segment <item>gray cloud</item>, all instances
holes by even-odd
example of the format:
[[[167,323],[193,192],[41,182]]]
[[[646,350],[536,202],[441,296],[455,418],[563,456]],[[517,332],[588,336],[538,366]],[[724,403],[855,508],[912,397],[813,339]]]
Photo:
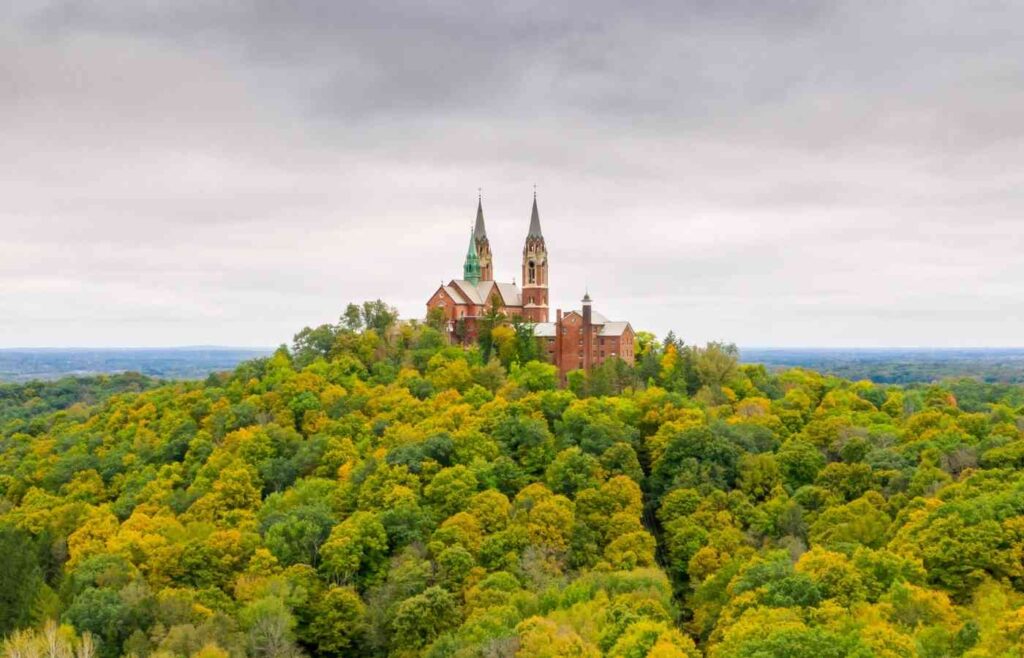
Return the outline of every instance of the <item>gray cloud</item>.
[[[752,345],[1018,345],[1024,322],[1019,306],[1024,127],[1024,7],[1014,2],[721,2],[419,3],[68,0],[13,3],[0,14],[0,208],[0,345],[277,344],[304,324],[331,320],[348,300],[382,296],[415,317],[435,282],[457,275],[480,184],[500,277],[516,277],[533,182],[539,184],[543,227],[553,255],[553,302],[570,308],[588,285],[602,311],[663,335],[670,327],[689,340],[724,339]]]

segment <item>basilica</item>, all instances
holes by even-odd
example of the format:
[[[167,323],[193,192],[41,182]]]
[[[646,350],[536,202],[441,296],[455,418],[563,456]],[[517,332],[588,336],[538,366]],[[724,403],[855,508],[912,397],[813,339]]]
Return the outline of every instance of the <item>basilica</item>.
[[[549,362],[557,366],[562,376],[573,369],[589,370],[609,359],[618,358],[630,364],[634,362],[634,331],[628,322],[608,320],[594,309],[589,293],[584,295],[580,309],[566,312],[558,309],[552,322],[549,313],[549,255],[541,227],[537,201],[535,193],[528,227],[522,253],[521,272],[522,287],[517,286],[514,277],[511,283],[497,282],[494,277],[494,262],[485,224],[481,198],[478,205],[463,267],[463,277],[440,285],[427,302],[428,315],[433,309],[439,309],[446,321],[451,341],[471,344],[476,341],[481,317],[495,307],[507,317],[517,316],[534,324],[534,331]]]

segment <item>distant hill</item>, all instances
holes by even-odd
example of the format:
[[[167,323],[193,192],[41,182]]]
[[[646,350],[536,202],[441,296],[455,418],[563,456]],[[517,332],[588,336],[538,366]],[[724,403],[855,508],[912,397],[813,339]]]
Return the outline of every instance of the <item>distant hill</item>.
[[[70,376],[84,376],[125,372],[137,372],[150,377],[165,379],[202,379],[212,372],[231,370],[243,361],[269,355],[273,349],[218,347],[181,347],[177,348],[135,348],[88,349],[70,348],[21,349],[0,349],[0,381],[21,382],[36,380],[52,380]]]
[[[969,377],[992,383],[1024,383],[1024,348],[870,348],[742,348],[741,359],[743,363],[762,364],[771,369],[801,367],[854,380],[868,379],[877,383],[906,384],[938,381],[943,379]]]
[[[993,383],[1024,383],[1024,348],[744,348],[740,351],[742,363],[762,364],[771,369],[801,367],[854,380],[866,379],[879,383],[907,384],[932,382],[950,378],[970,377]],[[181,347],[177,348],[121,348],[99,349],[59,348],[0,349],[0,381],[20,382],[131,372],[162,379],[202,379],[212,372],[231,370],[243,361],[270,355],[273,348]]]

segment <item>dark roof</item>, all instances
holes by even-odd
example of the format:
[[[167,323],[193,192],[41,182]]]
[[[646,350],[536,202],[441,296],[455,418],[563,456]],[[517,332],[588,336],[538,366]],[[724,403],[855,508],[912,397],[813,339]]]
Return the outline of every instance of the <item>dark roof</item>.
[[[481,240],[487,238],[482,207],[482,199],[478,199],[478,206],[475,223],[474,236],[476,240]]]
[[[535,195],[533,202],[530,225],[527,238],[535,237],[543,239],[542,231],[541,231],[537,201]]]

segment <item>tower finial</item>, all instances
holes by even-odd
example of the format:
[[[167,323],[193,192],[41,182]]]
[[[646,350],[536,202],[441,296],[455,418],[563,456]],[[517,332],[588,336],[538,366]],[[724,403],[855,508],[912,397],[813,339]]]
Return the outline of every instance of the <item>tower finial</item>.
[[[533,194],[534,200],[536,200],[537,194],[537,185],[535,184],[533,184]]]

